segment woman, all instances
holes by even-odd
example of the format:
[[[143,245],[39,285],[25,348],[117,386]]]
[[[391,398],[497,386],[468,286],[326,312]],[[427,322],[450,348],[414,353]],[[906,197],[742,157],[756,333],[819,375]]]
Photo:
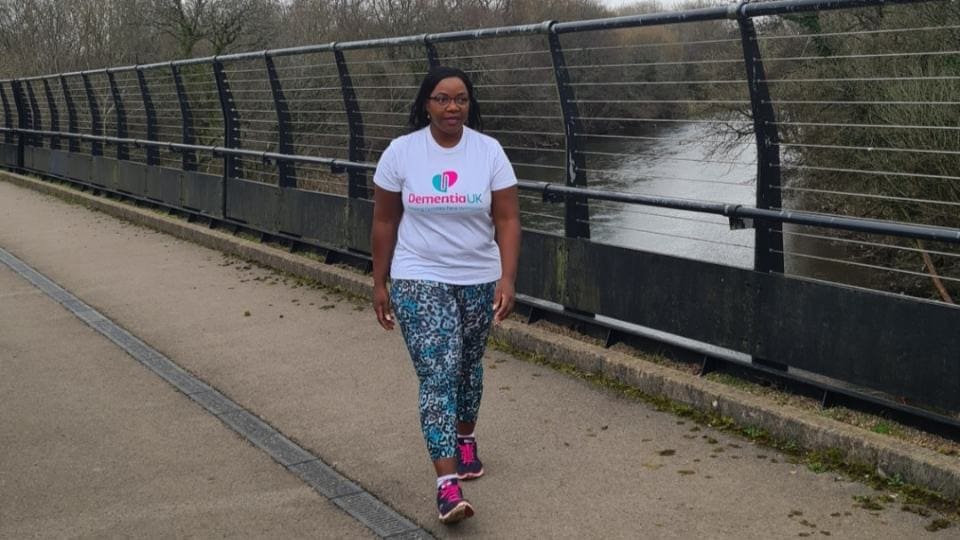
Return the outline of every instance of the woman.
[[[374,306],[379,324],[390,331],[398,321],[418,377],[421,427],[437,476],[437,501],[440,521],[451,524],[473,515],[475,509],[464,499],[458,480],[475,479],[483,474],[474,433],[482,391],[482,359],[491,322],[503,320],[513,310],[520,235],[519,208],[515,174],[499,142],[481,133],[481,116],[471,81],[462,70],[436,66],[425,77],[410,111],[410,133],[393,140],[382,155],[374,175],[375,190],[372,238],[374,286]]]

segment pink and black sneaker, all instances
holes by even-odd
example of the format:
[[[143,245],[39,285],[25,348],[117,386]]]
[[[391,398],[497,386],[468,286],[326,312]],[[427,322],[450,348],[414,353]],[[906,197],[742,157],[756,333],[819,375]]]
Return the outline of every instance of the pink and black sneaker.
[[[452,479],[445,482],[438,488],[437,501],[439,513],[439,520],[445,524],[452,524],[474,515],[474,510],[470,503],[464,499],[457,479]]]
[[[478,456],[477,449],[477,444],[474,437],[458,437],[457,442],[458,458],[457,475],[460,480],[469,480],[478,478],[484,474],[483,466]]]

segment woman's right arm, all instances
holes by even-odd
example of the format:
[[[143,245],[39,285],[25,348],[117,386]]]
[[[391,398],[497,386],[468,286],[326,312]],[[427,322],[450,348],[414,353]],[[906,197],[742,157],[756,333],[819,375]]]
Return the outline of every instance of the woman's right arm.
[[[394,249],[396,245],[398,228],[403,211],[401,192],[392,192],[375,185],[373,222],[371,238],[374,285],[373,303],[378,322],[385,330],[393,330],[394,322],[387,289],[387,281]]]

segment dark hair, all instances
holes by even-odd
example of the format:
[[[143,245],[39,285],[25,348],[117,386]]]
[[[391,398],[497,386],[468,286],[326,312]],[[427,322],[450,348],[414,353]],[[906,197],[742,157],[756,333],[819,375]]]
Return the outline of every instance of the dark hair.
[[[439,82],[447,78],[456,77],[462,80],[467,90],[469,98],[469,107],[466,125],[478,131],[482,131],[482,122],[479,105],[476,99],[472,83],[466,73],[459,69],[445,66],[435,66],[428,71],[421,84],[415,99],[411,107],[408,125],[411,131],[416,131],[429,125],[426,109],[426,102]]]

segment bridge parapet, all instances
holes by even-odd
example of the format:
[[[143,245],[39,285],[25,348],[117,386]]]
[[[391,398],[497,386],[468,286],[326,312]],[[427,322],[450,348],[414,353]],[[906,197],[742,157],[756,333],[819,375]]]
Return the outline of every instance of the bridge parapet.
[[[604,329],[608,341],[652,329],[724,349],[708,354],[790,376],[800,370],[889,394],[885,397],[960,412],[960,311],[951,303],[960,293],[960,152],[956,150],[959,52],[952,48],[960,16],[935,2],[786,0],[587,21],[555,22],[309,46],[0,81],[3,114],[0,162],[10,168],[40,173],[325,251],[332,260],[369,253],[371,171],[388,141],[404,131],[409,103],[426,68],[442,62],[460,66],[473,76],[484,112],[486,132],[502,141],[520,177],[525,230],[520,287],[530,319],[556,312]]]

